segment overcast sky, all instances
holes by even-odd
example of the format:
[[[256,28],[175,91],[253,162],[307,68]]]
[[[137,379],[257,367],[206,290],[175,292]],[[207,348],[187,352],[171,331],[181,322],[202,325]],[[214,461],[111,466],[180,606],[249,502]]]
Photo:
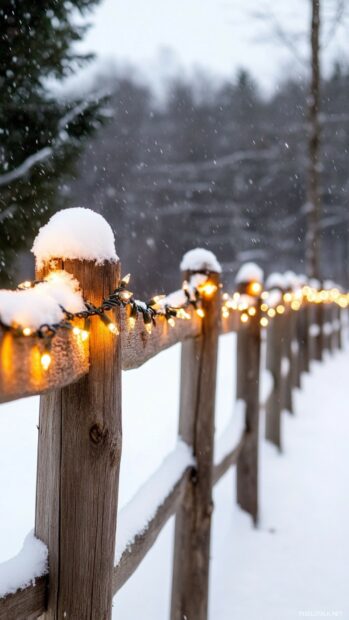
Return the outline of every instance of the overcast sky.
[[[289,33],[306,33],[309,23],[310,0],[192,0],[104,0],[89,18],[93,25],[84,42],[83,49],[96,52],[99,62],[112,61],[120,65],[132,64],[138,67],[143,74],[155,82],[163,75],[170,74],[175,70],[188,72],[194,67],[202,67],[221,76],[232,76],[240,66],[247,67],[267,91],[291,72],[302,71],[302,66],[275,34],[275,24],[270,19],[262,20],[250,16],[258,9],[267,15],[270,8],[277,23]],[[348,55],[349,45],[345,44],[344,36],[337,32],[337,42],[326,51],[326,66],[333,62],[334,54]],[[306,56],[305,38],[294,40],[301,55]],[[325,0],[325,11],[327,16],[329,4],[337,0]]]

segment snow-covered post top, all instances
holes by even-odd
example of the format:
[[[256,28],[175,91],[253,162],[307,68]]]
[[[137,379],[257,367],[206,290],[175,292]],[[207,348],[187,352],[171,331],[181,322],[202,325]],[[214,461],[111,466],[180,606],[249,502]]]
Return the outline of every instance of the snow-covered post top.
[[[48,545],[50,560],[50,591],[48,603],[48,617],[62,617],[63,611],[67,618],[111,618],[112,597],[111,578],[114,556],[118,480],[121,451],[121,340],[117,333],[120,322],[120,309],[111,308],[102,315],[79,320],[88,321],[89,335],[88,341],[89,371],[83,379],[65,388],[54,398],[42,397],[40,411],[35,535]],[[79,282],[84,298],[98,308],[117,287],[120,280],[120,264],[116,255],[112,230],[102,216],[88,209],[76,208],[57,212],[40,231],[33,245],[38,279],[63,268]],[[51,367],[55,367],[56,359],[53,354]],[[73,331],[72,338],[82,338]],[[74,511],[69,508],[74,497]]]
[[[190,271],[194,273],[202,273],[211,272],[220,274],[222,271],[221,266],[213,252],[203,248],[195,248],[185,253],[180,264],[180,268],[182,272]]]
[[[263,286],[264,274],[263,270],[256,264],[252,262],[248,262],[241,266],[241,267],[237,273],[235,280],[237,288],[237,292],[241,294],[246,294],[253,297],[259,297],[262,291]]]
[[[37,268],[41,269],[43,265],[54,259],[70,259],[92,261],[99,265],[106,261],[115,262],[119,259],[115,250],[114,235],[110,226],[102,216],[90,209],[77,207],[60,211],[53,215],[47,224],[41,228],[33,244],[32,251],[35,256]]]

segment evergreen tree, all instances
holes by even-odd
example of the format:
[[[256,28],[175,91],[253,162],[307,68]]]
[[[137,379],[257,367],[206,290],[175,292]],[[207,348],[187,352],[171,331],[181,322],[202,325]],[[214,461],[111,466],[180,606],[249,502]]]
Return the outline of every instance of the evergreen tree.
[[[60,183],[63,175],[73,175],[75,162],[84,140],[103,119],[102,98],[94,97],[67,101],[53,94],[48,85],[50,79],[62,80],[89,60],[91,56],[78,54],[73,46],[82,39],[86,31],[87,25],[77,25],[77,14],[84,16],[100,0],[50,0],[34,2],[30,0],[2,0],[0,10],[0,264],[0,280],[3,285],[14,281],[14,259],[19,251],[29,246],[40,225],[47,220],[49,214],[66,205]]]

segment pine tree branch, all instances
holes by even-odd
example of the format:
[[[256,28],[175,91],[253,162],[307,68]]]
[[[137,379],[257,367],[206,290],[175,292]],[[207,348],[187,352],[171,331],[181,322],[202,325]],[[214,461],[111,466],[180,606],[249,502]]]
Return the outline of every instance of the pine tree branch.
[[[58,124],[58,136],[52,141],[52,145],[44,147],[35,153],[29,156],[18,166],[12,170],[4,174],[0,175],[0,186],[7,186],[27,175],[35,166],[48,160],[61,145],[69,140],[69,135],[67,131],[68,126],[79,116],[85,112],[91,104],[99,101],[109,94],[104,92],[97,97],[94,95],[79,103],[65,114],[60,120]]]

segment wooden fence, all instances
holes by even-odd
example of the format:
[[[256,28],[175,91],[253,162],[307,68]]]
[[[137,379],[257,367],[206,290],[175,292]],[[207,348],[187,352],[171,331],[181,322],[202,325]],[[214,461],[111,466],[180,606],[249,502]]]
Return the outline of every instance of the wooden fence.
[[[223,303],[219,273],[207,273],[213,292],[202,299],[202,317],[189,307],[190,319],[176,321],[171,327],[161,316],[151,333],[140,318],[130,328],[128,308],[117,308],[112,311],[121,335],[114,337],[97,318],[92,320],[89,341],[83,342],[69,331],[60,328],[52,343],[52,364],[48,370],[42,371],[35,350],[35,338],[15,337],[2,328],[0,336],[0,393],[2,402],[41,393],[38,450],[35,535],[49,547],[49,573],[27,587],[0,599],[0,620],[29,620],[41,616],[46,619],[106,620],[111,617],[112,598],[134,572],[171,516],[176,514],[171,620],[202,620],[207,619],[210,534],[213,507],[212,488],[230,467],[237,465],[237,502],[252,516],[254,523],[258,522],[258,441],[260,410],[259,386],[261,369],[261,342],[266,335],[266,365],[273,378],[271,390],[266,403],[266,437],[281,449],[282,444],[281,421],[284,408],[292,412],[292,388],[300,386],[301,374],[309,370],[311,359],[321,359],[325,349],[334,350],[341,346],[341,308],[335,303],[313,304],[305,300],[296,310],[281,297],[280,309],[263,308],[263,296],[254,298],[254,311],[246,310],[242,319],[242,308]],[[115,567],[114,558],[122,438],[121,411],[121,371],[138,367],[165,349],[182,342],[179,430],[180,437],[192,448],[195,462],[183,472],[146,525],[123,551]],[[245,402],[245,427],[241,437],[218,463],[214,460],[214,426],[218,336],[237,331],[237,397]],[[97,305],[120,281],[120,264],[107,262],[100,267],[89,261],[58,260],[55,266],[73,274],[80,283],[85,297]],[[37,275],[42,279],[50,268],[46,264]],[[194,273],[188,271],[181,276],[188,281]]]

